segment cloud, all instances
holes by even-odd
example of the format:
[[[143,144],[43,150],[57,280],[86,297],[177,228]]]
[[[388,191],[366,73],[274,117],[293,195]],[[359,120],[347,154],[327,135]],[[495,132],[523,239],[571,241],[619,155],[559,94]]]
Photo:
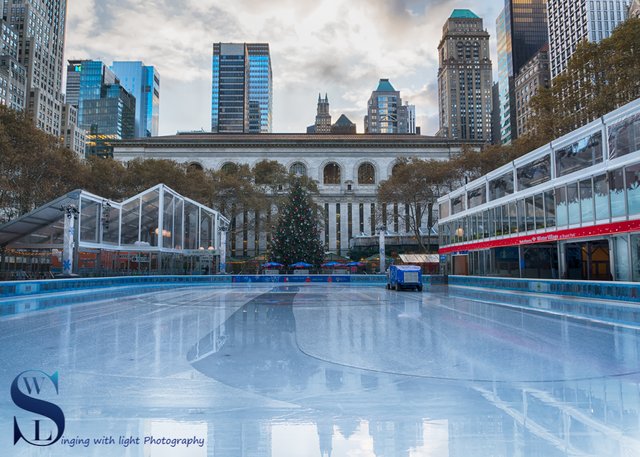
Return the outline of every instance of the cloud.
[[[160,128],[162,134],[173,134],[177,130],[207,128],[210,123],[210,90],[212,42],[266,42],[270,44],[274,81],[274,132],[303,132],[315,119],[317,92],[328,93],[335,119],[343,112],[363,131],[362,121],[367,101],[379,78],[389,78],[405,100],[415,104],[418,118],[424,120],[423,134],[434,134],[433,113],[437,113],[437,48],[443,25],[453,9],[469,7],[463,0],[274,0],[267,2],[263,0],[68,0],[66,58],[100,59],[109,64],[114,60],[140,60],[157,67],[161,75],[161,105]],[[494,40],[495,18],[500,7],[492,2],[475,2],[471,8],[482,17]]]

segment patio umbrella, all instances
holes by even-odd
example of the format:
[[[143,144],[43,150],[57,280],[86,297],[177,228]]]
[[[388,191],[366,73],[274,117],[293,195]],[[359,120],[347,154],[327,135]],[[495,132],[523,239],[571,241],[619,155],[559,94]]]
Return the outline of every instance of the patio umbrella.
[[[333,261],[329,262],[328,262],[321,265],[323,267],[333,267],[335,268],[344,267],[345,265],[339,262]]]
[[[358,261],[354,261],[346,264],[346,266],[351,267],[357,267],[364,266],[364,263]]]
[[[283,264],[276,262],[267,262],[261,265],[264,268],[278,268],[284,266]]]
[[[312,264],[304,262],[299,262],[289,265],[290,267],[295,268],[309,268],[313,266]]]

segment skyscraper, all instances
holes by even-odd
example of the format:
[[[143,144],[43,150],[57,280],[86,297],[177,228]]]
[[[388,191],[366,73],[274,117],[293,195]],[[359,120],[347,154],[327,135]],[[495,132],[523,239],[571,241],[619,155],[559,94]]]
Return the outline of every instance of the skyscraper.
[[[483,20],[468,9],[455,9],[443,27],[443,35],[438,47],[439,58],[438,89],[440,123],[439,136],[467,140],[480,140],[489,142],[491,138],[492,86],[492,64],[490,59],[489,34],[483,27]]]
[[[135,131],[135,137],[149,137],[158,135],[159,119],[160,83],[160,77],[156,68],[152,66],[145,66],[143,62],[137,61],[114,61],[110,68],[116,75],[120,81],[120,83],[136,100]]]
[[[416,134],[416,122],[415,105],[409,105],[407,102],[403,105],[399,106],[398,111],[398,133],[407,134]]]
[[[307,129],[307,133],[331,133],[331,118],[327,93],[323,99],[319,93],[318,97],[317,110],[315,124]]]
[[[2,13],[3,5],[0,3],[0,105],[5,105],[17,111],[23,111],[25,108],[26,98],[26,69],[18,62],[18,34],[7,22],[2,19]]]
[[[69,61],[67,69],[67,102],[78,109],[77,115],[78,125],[87,131],[86,142],[86,156],[93,155],[106,156],[110,154],[110,141],[114,140],[134,138],[135,129],[135,121],[136,99],[124,89],[116,75],[102,61],[84,60]]]
[[[270,133],[272,129],[272,74],[269,47],[268,43],[213,43],[212,73],[212,97],[211,124],[212,132],[219,133]]]
[[[533,115],[533,111],[530,105],[531,98],[536,95],[541,88],[546,88],[550,87],[550,77],[548,51],[548,44],[546,44],[525,63],[516,76],[514,84],[515,88],[515,107],[516,115],[517,135],[521,136],[528,133],[532,130],[531,119]]]
[[[516,122],[515,95],[514,79],[522,67],[548,40],[547,17],[547,0],[505,0],[505,4],[496,21],[498,56],[498,66],[501,136],[502,143],[509,143],[517,137]],[[570,5],[574,2],[566,2]]]
[[[35,125],[40,129],[55,136],[60,136],[63,97],[62,93],[63,59],[66,16],[66,0],[3,0],[2,17],[18,35],[18,62],[26,68],[26,108]]]
[[[628,0],[576,0],[569,2],[562,0],[548,0],[549,34],[549,52],[552,79],[554,78],[566,69],[568,61],[575,51],[577,44],[584,39],[593,42],[598,42],[610,36],[613,30],[618,24],[626,19],[628,12]]]
[[[388,79],[380,79],[378,86],[372,93],[368,102],[367,109],[367,114],[364,119],[365,133],[372,134],[393,134],[398,133],[398,109],[402,104],[400,96],[400,92],[395,90]]]

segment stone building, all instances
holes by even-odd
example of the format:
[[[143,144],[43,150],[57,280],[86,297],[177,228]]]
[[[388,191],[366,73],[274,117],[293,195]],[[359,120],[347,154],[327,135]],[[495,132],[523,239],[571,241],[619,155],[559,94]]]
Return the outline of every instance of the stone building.
[[[230,163],[254,165],[263,160],[274,160],[285,166],[287,170],[309,176],[318,182],[319,192],[316,201],[324,210],[324,228],[322,236],[327,250],[344,255],[348,253],[349,242],[353,237],[374,235],[383,219],[387,221],[388,228],[394,233],[407,233],[404,205],[387,208],[379,205],[376,196],[378,184],[389,178],[395,166],[401,158],[412,158],[446,160],[460,152],[463,143],[456,140],[414,135],[351,135],[265,134],[261,135],[239,134],[218,135],[206,133],[188,133],[169,136],[118,141],[114,145],[114,158],[124,162],[140,158],[169,159],[207,169],[218,170]],[[229,255],[234,256],[254,256],[267,250],[267,233],[252,233],[248,231],[230,240]],[[426,230],[426,215],[423,224]]]

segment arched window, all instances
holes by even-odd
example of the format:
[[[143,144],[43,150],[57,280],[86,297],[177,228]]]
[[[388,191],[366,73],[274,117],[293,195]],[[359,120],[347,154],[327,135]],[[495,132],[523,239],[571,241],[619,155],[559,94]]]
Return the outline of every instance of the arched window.
[[[323,184],[340,184],[341,180],[341,174],[339,165],[335,162],[331,162],[324,167],[323,174]]]
[[[188,164],[187,169],[189,171],[203,171],[203,165],[197,162],[193,162]]]
[[[306,176],[307,174],[307,170],[306,166],[302,163],[298,162],[294,162],[296,163],[292,164],[289,170],[291,174],[298,176]]]
[[[404,165],[401,163],[396,163],[392,168],[392,175],[396,174],[400,167]]]
[[[367,185],[375,184],[375,169],[372,164],[367,162],[360,165],[358,169],[358,184]]]
[[[238,170],[238,165],[234,163],[230,162],[226,162],[228,163],[223,164],[220,170],[226,174],[233,174],[237,172]]]

